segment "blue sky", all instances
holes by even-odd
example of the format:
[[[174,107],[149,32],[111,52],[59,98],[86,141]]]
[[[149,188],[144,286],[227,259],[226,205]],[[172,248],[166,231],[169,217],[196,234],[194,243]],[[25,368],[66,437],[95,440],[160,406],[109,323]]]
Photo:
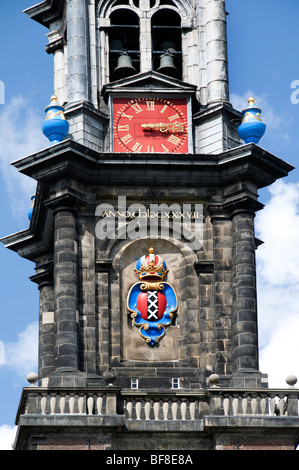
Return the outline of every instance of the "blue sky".
[[[262,107],[262,117],[267,126],[266,133],[259,145],[299,169],[299,106],[290,100],[299,96],[290,84],[299,79],[299,2],[295,0],[227,0],[230,86],[231,102],[240,110],[244,108],[250,95],[256,97],[256,103]],[[30,205],[30,196],[34,193],[35,183],[19,174],[9,163],[47,146],[48,142],[42,134],[40,128],[44,118],[44,109],[47,105],[53,92],[52,56],[46,54],[44,48],[48,41],[45,28],[29,19],[22,11],[35,3],[29,0],[0,0],[0,80],[5,84],[5,103],[0,105],[0,197],[1,211],[0,238],[28,227],[27,211]],[[299,322],[299,176],[296,168],[289,177],[260,192],[260,200],[267,206],[256,218],[256,235],[266,243],[257,251],[260,346],[260,370],[269,374],[270,387],[285,387],[285,377],[289,374],[299,375],[299,348],[297,339]],[[14,421],[21,394],[22,387],[27,385],[26,377],[29,372],[36,371],[38,304],[38,288],[28,278],[34,274],[34,265],[0,245],[0,283],[1,295],[0,318],[0,349],[4,346],[5,357],[0,358],[0,449],[9,447],[14,435]]]

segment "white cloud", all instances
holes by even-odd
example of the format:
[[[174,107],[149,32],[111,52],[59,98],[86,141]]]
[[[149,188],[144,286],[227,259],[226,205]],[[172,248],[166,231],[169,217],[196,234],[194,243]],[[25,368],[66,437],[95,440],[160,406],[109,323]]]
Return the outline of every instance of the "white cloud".
[[[262,235],[267,239],[267,243],[260,249],[259,257],[262,267],[259,272],[267,281],[276,286],[289,285],[297,286],[299,279],[299,271],[298,267],[299,255],[299,183],[286,183],[280,179],[269,189],[271,197],[264,210],[259,213],[256,218],[257,228]]]
[[[0,426],[0,450],[12,450],[12,447],[15,439],[17,427],[8,425],[4,425]]]
[[[22,383],[24,383],[28,374],[37,371],[38,357],[38,323],[34,322],[26,326],[26,328],[20,333],[18,335],[17,341],[4,344],[5,352],[5,360],[3,364],[0,364],[1,369],[9,368],[16,376],[13,380],[17,381],[17,375],[22,379]],[[14,442],[16,433],[17,427],[5,424],[1,424],[0,427],[0,450],[12,450],[12,446]],[[18,382],[18,387],[21,385]]]
[[[30,178],[19,173],[16,169],[9,164],[47,146],[48,142],[42,132],[41,127],[43,118],[40,113],[35,111],[27,100],[22,96],[17,96],[0,108],[0,170],[12,214],[16,217],[26,214],[30,206],[30,196],[35,193],[36,182]]]
[[[277,327],[272,333],[268,344],[261,350],[260,357],[260,370],[263,372],[268,374],[270,388],[288,388],[285,378],[289,375],[295,375],[299,380],[299,366],[298,359],[299,355],[298,332],[299,322],[298,315],[288,315],[287,322],[277,320]],[[278,310],[277,314],[282,314]],[[299,382],[297,382],[296,387],[298,387]]]
[[[269,385],[275,387],[286,387],[285,378],[290,374],[294,374],[299,378],[299,237],[299,183],[286,183],[280,180],[269,188],[270,198],[265,207],[256,217],[256,235],[266,243],[258,248],[257,257],[258,301],[260,352],[260,370],[269,374]]]
[[[18,341],[5,344],[5,366],[14,370],[17,374],[25,379],[30,372],[34,372],[37,370],[38,352],[38,326],[37,321],[28,325],[22,332],[18,334]]]

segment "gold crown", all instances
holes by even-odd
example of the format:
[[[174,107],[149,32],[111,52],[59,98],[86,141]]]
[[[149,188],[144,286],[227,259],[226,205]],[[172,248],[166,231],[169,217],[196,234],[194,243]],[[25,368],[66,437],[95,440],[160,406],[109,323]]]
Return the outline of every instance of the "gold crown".
[[[138,276],[140,280],[146,279],[159,280],[163,280],[168,271],[166,263],[164,259],[160,256],[154,254],[154,248],[150,247],[148,251],[150,254],[142,256],[137,262],[136,265],[135,272]]]

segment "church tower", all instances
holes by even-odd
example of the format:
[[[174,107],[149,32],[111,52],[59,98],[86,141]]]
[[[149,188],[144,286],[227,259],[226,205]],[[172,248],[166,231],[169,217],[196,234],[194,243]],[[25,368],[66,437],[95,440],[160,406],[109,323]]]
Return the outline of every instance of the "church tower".
[[[39,371],[27,378],[32,385],[24,388],[17,416],[18,432],[15,449],[184,450],[236,448],[237,442],[248,449],[258,447],[293,448],[297,444],[293,429],[298,419],[297,396],[294,387],[295,379],[289,378],[290,389],[281,391],[268,390],[266,374],[259,370],[257,316],[255,251],[261,242],[255,238],[254,216],[263,206],[258,200],[258,190],[289,174],[293,167],[257,145],[264,130],[259,109],[252,98],[243,114],[230,105],[229,96],[225,1],[221,0],[45,0],[25,11],[31,18],[48,28],[46,52],[54,57],[54,94],[46,111],[44,130],[50,141],[49,147],[13,163],[17,170],[36,180],[37,188],[29,228],[1,240],[6,246],[35,264],[35,273],[32,277],[40,292],[39,321]],[[251,131],[261,126],[263,131],[257,138]],[[256,441],[257,428],[263,430],[263,439]],[[241,121],[247,136],[241,133]]]

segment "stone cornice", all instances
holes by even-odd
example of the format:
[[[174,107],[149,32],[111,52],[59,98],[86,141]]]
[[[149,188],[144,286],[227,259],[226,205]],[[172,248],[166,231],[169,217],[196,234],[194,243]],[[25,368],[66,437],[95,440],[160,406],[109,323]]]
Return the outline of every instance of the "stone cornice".
[[[62,11],[66,0],[45,0],[23,11],[31,18],[46,27],[49,28],[50,24],[61,17]]]
[[[171,187],[175,188],[192,186],[213,189],[213,188],[238,185],[241,180],[244,184],[243,190],[228,193],[226,197],[220,204],[215,200],[210,201],[209,212],[212,218],[229,218],[239,211],[249,211],[253,213],[263,207],[251,191],[251,186],[256,189],[264,187],[285,176],[293,169],[291,165],[253,144],[249,144],[232,149],[217,155],[189,154],[133,154],[99,153],[70,139],[59,144],[53,145],[13,163],[18,170],[38,181],[36,204],[29,228],[0,240],[6,247],[33,261],[47,253],[53,238],[53,210],[66,206],[70,209],[87,204],[86,195],[77,192],[72,185],[66,185],[73,179],[88,184],[111,186],[129,186],[132,190],[133,186]],[[59,181],[65,190],[49,195],[46,190],[47,187],[59,187]]]
[[[51,182],[65,176],[72,177],[89,183],[110,185],[115,184],[119,185],[134,184],[134,180],[140,185],[172,185],[181,186],[192,184],[199,186],[214,186],[230,184],[235,181],[245,180],[253,183],[258,189],[271,184],[279,178],[285,177],[294,167],[252,143],[234,148],[217,155],[189,154],[160,154],[100,153],[69,139],[12,163],[20,172],[29,176],[40,182]]]

